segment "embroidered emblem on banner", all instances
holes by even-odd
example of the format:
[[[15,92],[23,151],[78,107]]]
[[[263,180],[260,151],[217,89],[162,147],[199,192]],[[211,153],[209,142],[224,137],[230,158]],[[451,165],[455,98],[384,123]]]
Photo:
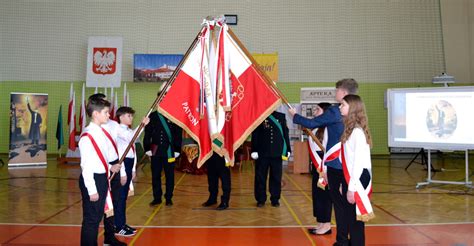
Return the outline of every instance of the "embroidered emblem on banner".
[[[231,76],[234,78],[231,78],[232,88],[233,91],[231,95],[231,108],[233,109],[237,107],[244,97],[245,95],[245,89],[241,82],[234,76]],[[232,116],[232,111],[228,111],[227,113],[226,111],[226,117],[225,119],[227,122],[230,121],[230,120]]]
[[[103,74],[101,75],[110,74],[114,74],[116,70],[116,66],[117,48],[95,47],[93,49],[93,72],[96,74]]]

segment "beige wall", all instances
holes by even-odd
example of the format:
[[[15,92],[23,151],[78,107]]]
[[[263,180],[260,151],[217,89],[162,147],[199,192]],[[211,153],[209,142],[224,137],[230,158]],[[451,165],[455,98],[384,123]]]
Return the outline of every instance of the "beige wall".
[[[444,43],[446,70],[448,74],[455,76],[456,81],[460,83],[472,83],[474,80],[474,51],[473,47],[474,33],[474,0],[441,0],[441,11]]]
[[[184,0],[165,1],[149,0],[34,0],[4,1],[0,5],[0,81],[81,81],[85,79],[88,36],[123,36],[122,81],[133,80],[133,53],[167,54],[184,54],[200,27],[202,19],[209,15],[238,14],[238,25],[231,27],[249,51],[255,53],[279,53],[279,82],[328,82],[351,76],[364,83],[429,82],[433,76],[445,70],[439,6],[439,0],[298,0],[294,1],[274,0],[248,0],[244,1],[226,0],[219,1],[207,0],[194,1]]]

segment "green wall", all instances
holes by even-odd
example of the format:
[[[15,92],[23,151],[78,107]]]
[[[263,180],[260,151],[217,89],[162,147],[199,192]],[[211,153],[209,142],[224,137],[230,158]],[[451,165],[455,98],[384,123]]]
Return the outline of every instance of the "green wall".
[[[53,154],[58,153],[56,149],[57,141],[55,137],[57,120],[60,105],[63,105],[63,131],[65,135],[65,141],[67,144],[67,134],[68,130],[67,121],[67,110],[69,95],[70,83],[66,82],[12,82],[6,81],[0,83],[0,89],[1,93],[0,100],[0,153],[8,153],[10,116],[9,117],[10,92],[41,93],[47,93],[49,102],[48,109],[48,120],[47,124],[48,132],[48,153]],[[434,86],[430,83],[367,83],[361,82],[359,93],[364,100],[366,104],[370,127],[374,143],[372,151],[373,154],[388,154],[387,139],[387,111],[384,107],[384,96],[386,89],[391,88],[422,87],[427,87]],[[127,86],[130,96],[131,106],[137,111],[136,114],[139,118],[146,113],[156,97],[156,93],[162,83],[138,83],[128,82]],[[300,87],[329,87],[334,86],[334,82],[322,83],[304,83],[293,82],[289,83],[278,83],[278,86],[291,103],[299,103]],[[79,115],[79,101],[81,97],[82,82],[73,82],[76,93],[76,115]],[[122,87],[117,92],[119,92],[118,104],[122,104]],[[93,94],[94,88],[86,88],[86,95]],[[64,154],[68,148],[64,144],[60,151]],[[110,95],[110,88],[107,93]]]

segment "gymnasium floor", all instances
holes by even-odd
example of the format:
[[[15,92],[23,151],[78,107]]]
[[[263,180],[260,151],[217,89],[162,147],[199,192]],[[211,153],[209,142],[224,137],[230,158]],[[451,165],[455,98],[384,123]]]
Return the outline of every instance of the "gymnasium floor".
[[[150,164],[139,167],[136,195],[128,199],[127,222],[140,230],[134,237],[120,239],[132,245],[332,245],[335,237],[335,227],[331,236],[315,236],[308,234],[306,229],[316,223],[312,216],[311,181],[309,174],[292,174],[290,167],[284,171],[281,205],[278,209],[268,205],[257,209],[253,194],[253,181],[254,173],[251,163],[246,162],[240,172],[238,168],[232,169],[232,188],[230,208],[222,212],[200,207],[208,197],[206,175],[194,175],[176,172],[174,203],[172,207],[163,206],[149,207],[148,203],[152,200]],[[426,172],[420,164],[413,162],[408,171],[403,170],[413,156],[406,154],[395,157],[373,156],[374,189],[372,200],[377,217],[366,225],[366,245],[474,245],[474,193],[472,189],[461,185],[446,185],[434,184],[419,189],[415,189],[416,183],[426,180]],[[47,168],[9,169],[5,166],[0,169],[0,245],[79,245],[81,210],[81,198],[77,183],[80,170],[79,165],[58,165],[55,159],[49,159]],[[435,168],[442,168],[443,172],[435,172],[434,179],[463,181],[464,175],[464,154],[449,153],[435,158],[433,163]],[[472,167],[469,171],[471,181],[473,176]]]

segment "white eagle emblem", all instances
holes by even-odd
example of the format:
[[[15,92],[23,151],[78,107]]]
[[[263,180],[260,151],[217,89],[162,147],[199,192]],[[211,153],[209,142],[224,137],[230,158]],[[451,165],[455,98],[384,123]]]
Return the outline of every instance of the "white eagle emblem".
[[[116,56],[114,50],[108,49],[104,49],[102,50],[96,49],[93,58],[94,68],[94,72],[100,74],[111,74],[115,72],[115,70]]]

